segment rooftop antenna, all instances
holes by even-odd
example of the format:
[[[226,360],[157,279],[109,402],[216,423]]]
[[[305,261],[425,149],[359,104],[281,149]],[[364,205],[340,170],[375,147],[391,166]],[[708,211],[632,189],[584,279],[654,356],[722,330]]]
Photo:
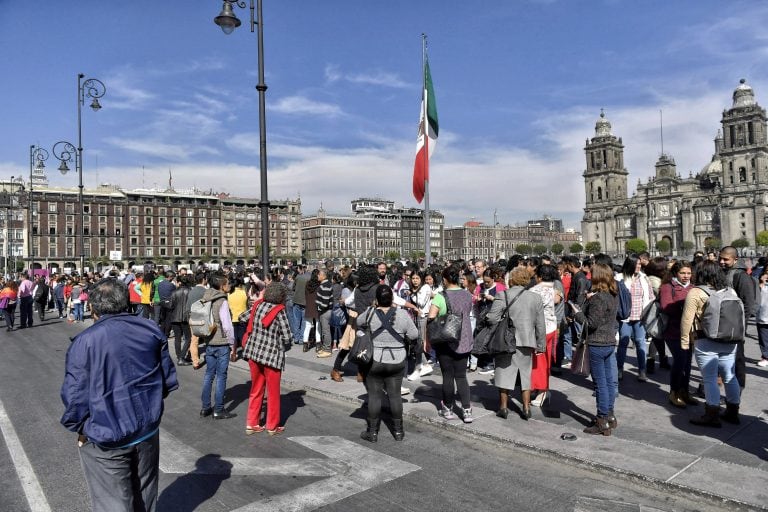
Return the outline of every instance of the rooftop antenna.
[[[146,188],[145,187],[145,167],[146,166],[142,165],[142,189]]]
[[[661,109],[659,110],[660,116],[660,134],[661,150],[661,154],[664,155],[664,151],[663,132],[663,113]]]

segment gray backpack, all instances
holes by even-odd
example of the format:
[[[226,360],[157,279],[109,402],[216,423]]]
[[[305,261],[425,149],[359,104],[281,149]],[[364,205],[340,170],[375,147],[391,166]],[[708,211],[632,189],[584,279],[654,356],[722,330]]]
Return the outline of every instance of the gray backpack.
[[[733,343],[744,340],[745,333],[744,316],[744,306],[733,288],[728,287],[718,290],[714,290],[707,286],[699,286],[708,296],[708,300],[704,307],[700,323],[700,327],[706,337],[714,341]]]
[[[212,335],[216,332],[217,326],[215,322],[212,309],[213,301],[205,301],[201,299],[192,303],[188,321],[192,335],[199,337],[208,337]]]

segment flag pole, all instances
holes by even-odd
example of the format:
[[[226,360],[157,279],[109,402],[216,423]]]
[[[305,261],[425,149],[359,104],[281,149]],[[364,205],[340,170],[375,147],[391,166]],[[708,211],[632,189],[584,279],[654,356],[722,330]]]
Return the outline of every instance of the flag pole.
[[[424,221],[425,265],[431,265],[430,228],[429,186],[429,166],[429,135],[428,102],[433,100],[426,95],[426,70],[427,48],[427,38],[426,34],[422,33],[422,87],[424,126],[424,137],[425,151],[423,152],[424,164],[426,171],[424,185]]]

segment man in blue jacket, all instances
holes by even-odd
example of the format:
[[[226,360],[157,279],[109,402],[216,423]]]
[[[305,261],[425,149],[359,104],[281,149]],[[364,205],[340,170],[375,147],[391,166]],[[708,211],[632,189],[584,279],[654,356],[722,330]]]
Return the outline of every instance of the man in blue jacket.
[[[67,429],[78,434],[79,451],[94,510],[125,511],[141,510],[155,511],[157,504],[159,462],[159,429],[165,397],[178,387],[175,368],[169,354],[167,340],[154,322],[128,313],[129,297],[127,286],[117,279],[104,279],[95,285],[88,297],[95,323],[74,338],[66,357],[66,372],[60,395],[66,409],[60,421]]]

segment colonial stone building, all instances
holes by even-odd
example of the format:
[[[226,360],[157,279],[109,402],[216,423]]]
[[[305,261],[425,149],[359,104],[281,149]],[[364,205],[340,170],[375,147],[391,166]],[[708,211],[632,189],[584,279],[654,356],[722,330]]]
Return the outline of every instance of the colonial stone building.
[[[714,141],[714,153],[710,162],[697,173],[684,178],[678,173],[674,159],[665,153],[661,155],[655,165],[655,174],[645,183],[639,181],[632,197],[628,197],[628,170],[624,167],[622,138],[613,135],[611,125],[602,112],[595,126],[595,136],[585,142],[586,168],[584,175],[586,203],[582,223],[582,233],[585,241],[599,241],[603,251],[613,254],[624,254],[627,240],[638,238],[646,241],[650,250],[654,250],[658,241],[668,240],[673,254],[691,253],[691,248],[703,249],[707,244],[726,245],[737,239],[746,239],[754,248],[756,233],[766,229],[768,196],[768,145],[765,109],[756,104],[753,89],[742,80],[734,92],[731,108],[723,111],[720,128]]]

